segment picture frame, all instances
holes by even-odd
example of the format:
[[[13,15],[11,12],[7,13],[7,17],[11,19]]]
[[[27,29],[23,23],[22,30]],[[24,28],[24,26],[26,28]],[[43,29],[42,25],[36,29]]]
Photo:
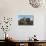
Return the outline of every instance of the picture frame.
[[[32,15],[18,15],[18,25],[33,25],[34,23],[34,16]]]

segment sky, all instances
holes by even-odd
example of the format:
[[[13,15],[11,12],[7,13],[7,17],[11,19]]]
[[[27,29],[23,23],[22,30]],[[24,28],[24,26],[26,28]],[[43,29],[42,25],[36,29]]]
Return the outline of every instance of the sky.
[[[30,18],[30,20],[33,20],[33,15],[18,15],[17,18],[18,16],[18,20],[24,17],[26,18]]]

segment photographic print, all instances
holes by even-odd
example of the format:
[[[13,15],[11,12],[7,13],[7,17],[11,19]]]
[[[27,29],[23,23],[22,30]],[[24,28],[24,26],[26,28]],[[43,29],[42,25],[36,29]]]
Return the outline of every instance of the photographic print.
[[[33,15],[19,15],[18,18],[18,25],[33,25],[33,21],[34,17]]]

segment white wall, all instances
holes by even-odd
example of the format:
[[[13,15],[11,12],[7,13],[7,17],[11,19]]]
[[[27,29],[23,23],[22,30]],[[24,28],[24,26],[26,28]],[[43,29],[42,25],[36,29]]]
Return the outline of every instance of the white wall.
[[[40,15],[36,16],[38,15],[34,15],[34,25],[32,26],[20,26],[17,24],[17,20],[15,20],[16,16],[14,19],[12,27],[12,30],[11,28],[12,31],[10,31],[12,35],[16,37],[16,38],[20,40],[25,40],[23,39],[27,40],[30,36],[31,37],[35,34],[36,34],[38,39],[41,40],[45,39],[44,38],[44,16],[38,16]]]
[[[43,15],[41,16],[36,14],[36,15],[34,14],[34,25],[33,26],[19,26],[17,22],[18,22],[16,16],[13,17],[13,22],[12,22],[12,25],[10,31],[8,31],[8,34],[10,34],[10,37],[14,37],[14,40],[15,38],[18,40],[19,39],[19,40],[26,40],[29,39],[29,37],[32,37],[35,34],[37,35],[37,37],[39,40],[43,40],[44,39],[44,23],[45,21],[44,20],[45,17]],[[30,14],[30,11],[26,11],[26,12],[19,12],[19,16],[21,14],[23,15],[23,13],[27,13],[27,14],[24,14],[24,15],[32,15]],[[3,31],[0,29],[0,32],[2,31],[3,34],[4,35]],[[1,36],[1,38],[0,39],[3,39],[4,37]],[[3,18],[3,17],[0,17],[0,18]],[[18,15],[18,13],[16,15]],[[3,20],[3,19],[2,20]],[[1,34],[1,33],[0,33]],[[12,36],[11,36],[12,35]]]
[[[44,19],[45,22],[44,27],[45,25],[44,32],[44,39],[46,39],[46,15],[45,17],[45,21]]]
[[[32,35],[36,34],[38,39],[41,40],[45,39],[44,36],[46,33],[44,35],[45,27],[44,29],[45,25],[44,23],[45,23],[44,19],[45,21],[45,16],[43,15],[46,15],[46,8],[42,7],[38,8],[35,8],[31,7],[28,0],[0,0],[0,16],[7,16],[5,17],[9,16],[7,17],[13,17],[13,21],[12,26],[11,28],[13,28],[8,32],[14,36],[12,37],[17,37],[15,38],[21,40],[19,39],[24,40],[28,39],[29,36],[34,36]],[[18,11],[25,11],[25,12],[28,11],[29,13],[32,12],[30,13],[34,15],[34,26],[18,26],[17,24],[16,15]],[[22,12],[20,12],[20,13],[21,13]],[[22,13],[23,15],[23,12]],[[2,39],[2,36],[1,37]]]

